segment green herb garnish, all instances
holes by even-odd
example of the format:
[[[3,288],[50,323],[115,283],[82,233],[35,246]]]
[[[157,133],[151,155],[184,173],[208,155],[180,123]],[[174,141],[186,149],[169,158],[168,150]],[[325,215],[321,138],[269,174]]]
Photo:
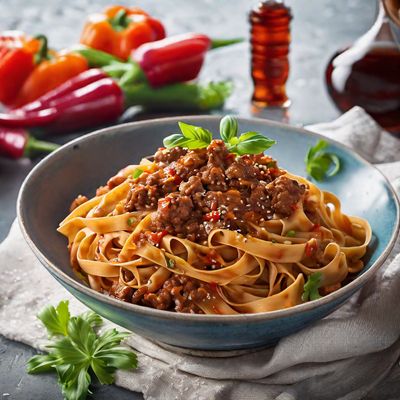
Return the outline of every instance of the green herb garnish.
[[[166,260],[168,268],[173,269],[175,268],[175,260],[171,259],[166,257]]]
[[[238,124],[236,118],[229,116],[225,116],[220,123],[220,136],[225,143],[229,151],[238,155],[251,154],[258,154],[263,152],[277,142],[268,138],[257,132],[248,132],[238,135]],[[181,130],[182,134],[174,134],[169,136],[164,139],[164,146],[168,148],[177,147],[181,147],[191,149],[203,148],[208,146],[212,140],[212,136],[211,132],[203,128],[194,126],[179,122],[179,126]]]
[[[127,219],[127,222],[128,226],[132,226],[134,224],[135,220],[135,218],[131,217]]]
[[[169,136],[165,138],[163,142],[165,147],[169,148],[174,147],[184,147],[190,149],[197,149],[207,147],[211,143],[212,139],[212,133],[206,129],[180,122],[178,124],[182,134],[174,134]]]
[[[296,231],[292,230],[290,230],[286,232],[286,237],[295,237],[296,235]]]
[[[321,285],[322,278],[322,274],[321,272],[317,272],[308,276],[307,282],[305,283],[304,287],[304,291],[302,295],[302,300],[305,302],[309,300],[316,300],[320,298],[321,297],[318,290]]]
[[[306,156],[305,161],[307,174],[313,178],[318,181],[323,181],[326,177],[330,177],[336,175],[339,171],[341,166],[339,157],[335,154],[323,151],[329,146],[327,142],[323,140],[319,140],[316,145],[310,148]]]
[[[144,171],[142,169],[138,168],[131,174],[133,175],[131,175],[133,179],[136,179],[140,177]]]
[[[102,324],[102,318],[94,312],[89,311],[71,318],[68,307],[68,301],[61,301],[56,308],[50,305],[39,313],[38,317],[45,326],[50,337],[54,337],[54,341],[48,347],[49,353],[32,357],[27,364],[27,371],[31,374],[56,372],[63,395],[66,400],[85,400],[91,383],[92,371],[101,384],[110,384],[114,382],[114,372],[118,369],[132,369],[137,368],[137,358],[135,354],[124,347],[120,346],[120,342],[130,334],[118,332],[115,328],[98,335],[94,329]]]

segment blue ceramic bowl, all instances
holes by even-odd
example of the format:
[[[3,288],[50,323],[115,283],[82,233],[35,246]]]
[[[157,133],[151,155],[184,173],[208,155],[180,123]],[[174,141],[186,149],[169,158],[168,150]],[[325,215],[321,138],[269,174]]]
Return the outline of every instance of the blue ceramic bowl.
[[[73,275],[69,262],[66,239],[56,231],[59,222],[67,215],[70,202],[79,193],[93,196],[96,188],[127,164],[138,162],[142,156],[151,154],[161,145],[163,137],[177,131],[177,122],[182,120],[218,132],[220,118],[213,116],[189,117],[185,116],[120,125],[98,131],[71,142],[47,157],[35,167],[26,179],[20,191],[17,205],[19,222],[24,235],[35,254],[54,278],[84,304],[106,318],[128,329],[151,339],[171,345],[194,349],[229,350],[269,345],[283,337],[299,330],[331,313],[365,284],[374,275],[389,253],[399,228],[399,205],[393,190],[381,173],[367,162],[343,145],[331,141],[331,148],[342,159],[342,170],[338,175],[320,184],[321,189],[332,191],[342,200],[344,212],[366,218],[372,226],[374,236],[366,258],[366,266],[354,281],[337,291],[318,300],[283,310],[257,314],[226,316],[190,315],[163,311],[126,303],[96,292],[83,284]],[[277,140],[278,144],[269,150],[269,154],[277,159],[282,167],[296,174],[305,176],[304,157],[309,147],[315,144],[319,136],[301,129],[263,120],[239,119],[240,131],[259,131]]]

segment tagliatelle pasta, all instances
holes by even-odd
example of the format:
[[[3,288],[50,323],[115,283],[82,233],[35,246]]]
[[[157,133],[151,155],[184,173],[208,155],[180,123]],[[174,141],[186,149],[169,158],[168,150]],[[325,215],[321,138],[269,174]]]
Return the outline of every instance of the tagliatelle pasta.
[[[72,267],[91,287],[126,301],[166,310],[212,314],[256,313],[288,308],[304,302],[304,285],[310,275],[320,273],[319,294],[325,295],[339,288],[364,267],[362,258],[365,254],[371,238],[371,230],[367,220],[342,214],[339,199],[330,193],[322,191],[312,182],[279,169],[273,159],[263,155],[233,156],[220,141],[213,141],[208,148],[189,151],[182,149],[159,149],[153,162],[144,159],[139,165],[126,167],[99,190],[95,197],[80,204],[61,222],[58,231],[67,237]]]

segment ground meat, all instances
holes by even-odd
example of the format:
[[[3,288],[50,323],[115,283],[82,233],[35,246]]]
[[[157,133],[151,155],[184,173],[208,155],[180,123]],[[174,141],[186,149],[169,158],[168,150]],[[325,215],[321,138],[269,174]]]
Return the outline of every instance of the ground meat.
[[[156,207],[158,199],[158,190],[157,186],[142,185],[138,184],[140,185],[133,186],[129,192],[126,204],[125,205],[125,211],[131,211],[140,210],[153,209]]]
[[[179,187],[179,191],[183,194],[187,196],[189,196],[195,193],[202,192],[206,191],[205,190],[203,186],[201,179],[197,176],[191,176],[187,182],[182,182]]]
[[[161,148],[155,153],[154,158],[155,162],[159,163],[159,162],[167,164],[169,164],[172,162],[177,160],[182,156],[186,154],[187,150],[179,147],[175,147],[170,149]]]
[[[132,294],[133,294],[133,290],[131,287],[123,285],[118,282],[114,282],[109,291],[109,295],[116,298],[127,302],[131,302]]]
[[[226,176],[231,179],[254,180],[257,176],[257,168],[253,165],[251,161],[243,158],[240,158],[235,161],[227,168],[226,172]]]
[[[271,205],[273,210],[278,216],[283,217],[288,217],[293,213],[295,206],[299,201],[304,194],[306,189],[304,185],[300,185],[297,181],[291,179],[283,175],[279,177],[265,187],[271,197]]]
[[[206,149],[184,150],[177,148],[167,150],[159,149],[154,157],[159,164],[152,173],[144,173],[134,181],[126,199],[124,208],[126,211],[147,210],[155,211],[150,228],[152,232],[166,231],[170,234],[201,243],[205,242],[210,231],[215,228],[222,228],[236,230],[244,234],[252,231],[252,225],[272,218],[275,213],[280,218],[290,216],[305,190],[303,186],[284,176],[284,172],[278,168],[274,160],[261,154],[237,156],[229,152],[222,140],[214,140]]]
[[[265,185],[259,184],[252,189],[249,199],[249,202],[251,210],[257,213],[266,220],[271,219],[273,213],[271,209],[271,203],[269,194],[266,189]]]
[[[193,151],[189,151],[183,156],[174,164],[174,168],[177,175],[183,180],[187,180],[191,176],[196,174],[200,168],[206,164],[208,157],[206,149],[201,149]]]
[[[224,172],[222,168],[210,165],[208,165],[201,171],[201,178],[202,184],[206,186],[208,190],[214,191],[218,190],[223,191],[227,190],[228,187],[226,182],[226,178]]]
[[[226,147],[224,142],[221,140],[213,140],[211,144],[207,147],[207,152],[209,156],[208,163],[209,164],[207,165],[220,167],[221,169],[225,169],[228,158],[229,153]]]
[[[87,197],[82,195],[78,195],[72,202],[70,206],[69,211],[71,212],[78,207],[84,203],[88,201],[88,199]]]
[[[164,310],[168,310],[186,313],[202,313],[201,309],[195,304],[200,302],[210,295],[210,290],[209,285],[184,275],[173,274],[169,279],[165,281],[163,287],[154,293],[145,293],[141,301],[141,304],[155,308]]]

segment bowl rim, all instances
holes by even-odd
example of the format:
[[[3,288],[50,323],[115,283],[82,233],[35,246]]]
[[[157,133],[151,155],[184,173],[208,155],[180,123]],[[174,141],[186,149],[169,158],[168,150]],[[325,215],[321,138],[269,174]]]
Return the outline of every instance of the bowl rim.
[[[315,300],[284,309],[259,313],[226,315],[196,314],[179,313],[171,311],[161,310],[125,302],[98,292],[68,275],[48,259],[37,247],[30,237],[25,225],[23,207],[23,197],[28,183],[49,161],[60,153],[80,143],[89,141],[96,136],[117,133],[121,128],[138,127],[149,125],[159,125],[187,120],[219,121],[222,115],[184,115],[162,118],[158,118],[115,125],[96,130],[83,136],[77,138],[65,144],[39,162],[30,172],[24,180],[19,191],[17,201],[17,218],[24,238],[39,260],[51,275],[82,294],[94,298],[99,301],[146,317],[153,317],[163,320],[174,320],[195,323],[217,322],[226,323],[239,323],[244,320],[247,322],[273,320],[288,317],[307,312],[334,302],[342,298],[346,299],[367,282],[383,264],[393,247],[400,230],[400,202],[396,192],[387,177],[376,167],[348,146],[335,140],[314,132],[298,127],[266,119],[256,118],[249,118],[237,116],[238,122],[255,123],[266,126],[275,126],[319,139],[323,139],[349,153],[361,163],[376,170],[386,184],[394,201],[396,212],[396,223],[388,244],[381,254],[368,270],[363,273],[351,282],[334,292]]]

